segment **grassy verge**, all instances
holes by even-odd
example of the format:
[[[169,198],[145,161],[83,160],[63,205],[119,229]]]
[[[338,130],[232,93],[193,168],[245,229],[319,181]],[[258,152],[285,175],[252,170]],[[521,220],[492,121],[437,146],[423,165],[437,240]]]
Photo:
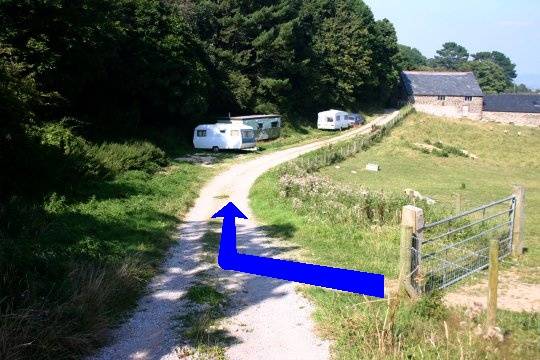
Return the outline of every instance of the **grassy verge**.
[[[168,160],[164,152],[147,142],[91,144],[60,127],[47,129],[39,144],[44,168],[43,177],[31,180],[37,185],[48,180],[47,188],[55,190],[44,195],[44,200],[34,199],[12,198],[3,210],[0,236],[0,359],[34,358],[38,359],[79,358],[101,345],[108,335],[108,328],[119,321],[135,304],[150,279],[156,272],[168,248],[174,241],[173,234],[182,217],[195,199],[201,186],[219,167],[211,168]]]
[[[214,170],[188,164],[172,164],[161,172],[152,175],[139,171],[128,171],[113,180],[94,184],[86,190],[93,195],[86,199],[74,201],[63,198],[48,205],[46,227],[40,235],[39,240],[54,256],[61,257],[54,265],[40,267],[41,274],[35,277],[32,288],[28,288],[28,300],[14,308],[5,308],[0,321],[0,353],[7,357],[64,358],[78,357],[99,345],[105,338],[107,327],[118,321],[136,302],[147,282],[154,274],[166,251],[175,239],[171,236],[182,216],[195,198],[201,185]],[[35,297],[39,294],[43,294],[38,301]]]
[[[251,193],[251,203],[256,216],[266,224],[294,229],[287,239],[301,247],[306,260],[322,264],[382,273],[391,278],[396,278],[399,249],[399,230],[396,211],[402,206],[404,188],[412,188],[437,199],[437,205],[422,204],[429,222],[454,209],[454,193],[461,192],[469,206],[507,195],[512,182],[520,182],[528,188],[528,213],[534,212],[537,202],[539,179],[532,174],[538,173],[538,157],[533,150],[538,147],[538,130],[496,126],[469,122],[437,119],[420,114],[414,114],[379,143],[351,158],[313,174],[303,173],[291,166],[269,172],[258,179]],[[540,352],[535,340],[539,334],[540,324],[538,314],[500,312],[499,324],[505,334],[503,343],[476,335],[476,328],[483,323],[483,314],[466,314],[460,309],[449,309],[442,305],[438,295],[427,297],[418,303],[377,301],[351,294],[338,293],[316,288],[302,289],[316,304],[316,320],[324,335],[335,340],[334,353],[338,359],[436,358],[536,358]],[[447,156],[425,153],[414,148],[411,143],[437,141],[466,150],[479,158],[458,156],[449,151]],[[531,247],[538,243],[536,214],[528,217],[527,242]],[[537,250],[531,249],[523,262],[528,265],[538,264]],[[378,173],[370,173],[363,170],[367,162],[379,163],[383,170]]]

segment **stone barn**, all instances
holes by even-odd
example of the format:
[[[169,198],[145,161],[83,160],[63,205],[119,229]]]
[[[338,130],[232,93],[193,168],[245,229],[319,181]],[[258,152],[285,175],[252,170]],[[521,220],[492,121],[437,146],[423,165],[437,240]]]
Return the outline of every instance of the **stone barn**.
[[[484,104],[483,119],[489,121],[494,121],[504,123],[511,123],[516,125],[531,126],[540,126],[540,94],[495,94],[493,95],[485,95],[484,100]]]
[[[471,72],[434,72],[412,71],[405,71],[401,73],[401,78],[406,101],[412,104],[417,111],[423,112],[438,116],[457,117],[465,117],[477,120],[482,119],[483,105],[483,93],[473,73]]]

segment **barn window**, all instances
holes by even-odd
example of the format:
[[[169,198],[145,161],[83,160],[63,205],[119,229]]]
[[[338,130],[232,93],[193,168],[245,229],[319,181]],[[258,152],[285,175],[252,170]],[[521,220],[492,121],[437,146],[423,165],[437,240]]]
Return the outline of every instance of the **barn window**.
[[[278,121],[274,121],[271,123],[271,127],[273,128],[277,128],[278,126]]]
[[[446,98],[446,96],[438,96],[438,100],[440,101],[444,101]]]
[[[206,137],[207,131],[205,130],[197,130],[197,137]]]
[[[472,96],[465,96],[465,101],[472,101]]]

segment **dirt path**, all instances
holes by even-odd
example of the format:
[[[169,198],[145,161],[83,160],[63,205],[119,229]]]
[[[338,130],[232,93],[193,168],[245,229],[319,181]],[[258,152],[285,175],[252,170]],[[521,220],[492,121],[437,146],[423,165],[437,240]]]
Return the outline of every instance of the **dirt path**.
[[[502,309],[519,312],[523,311],[530,312],[540,312],[540,284],[529,282],[514,270],[507,270],[499,273],[499,281],[497,301],[499,309]],[[446,304],[453,306],[458,306],[472,308],[486,308],[488,283],[484,276],[482,280],[476,284],[463,286],[456,289],[445,295],[444,300]]]
[[[369,132],[372,124],[382,125],[397,115],[397,111],[380,117],[371,123],[332,138],[264,155],[252,160],[235,165],[212,179],[201,191],[200,196],[185,218],[179,230],[179,242],[170,251],[161,273],[149,285],[148,294],[139,301],[138,309],[128,321],[116,331],[114,343],[104,349],[93,359],[179,359],[178,349],[182,342],[173,326],[175,317],[185,312],[185,302],[181,299],[195,279],[196,274],[208,267],[200,259],[202,252],[201,238],[209,229],[208,221],[211,215],[229,201],[233,201],[250,219],[237,221],[239,249],[245,253],[272,255],[280,247],[265,235],[255,222],[248,203],[249,190],[257,178],[270,168],[328,144],[341,141],[356,135]],[[316,337],[311,318],[312,309],[308,301],[296,293],[293,283],[219,270],[219,278],[226,287],[234,291],[228,316],[222,325],[235,340],[233,345],[227,349],[227,357],[234,360],[251,359],[329,359],[329,343]]]

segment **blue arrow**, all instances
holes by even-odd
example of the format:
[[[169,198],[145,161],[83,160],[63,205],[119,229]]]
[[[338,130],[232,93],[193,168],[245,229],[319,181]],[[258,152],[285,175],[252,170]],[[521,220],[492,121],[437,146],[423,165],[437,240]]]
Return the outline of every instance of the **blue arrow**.
[[[222,231],[218,259],[219,266],[225,270],[231,270],[290,281],[298,282],[333,289],[384,298],[384,276],[385,275],[331,267],[263,257],[238,253],[236,245],[236,231],[235,218],[248,219],[231,201],[211,218],[223,218]]]

